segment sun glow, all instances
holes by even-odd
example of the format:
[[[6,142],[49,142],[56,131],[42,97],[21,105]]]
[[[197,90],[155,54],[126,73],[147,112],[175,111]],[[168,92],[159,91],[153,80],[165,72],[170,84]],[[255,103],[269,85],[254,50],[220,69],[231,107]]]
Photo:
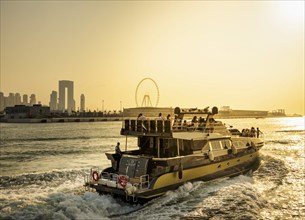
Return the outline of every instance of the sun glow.
[[[280,14],[280,17],[287,22],[291,23],[292,22],[297,22],[295,21],[300,20],[304,22],[304,1],[280,1],[276,2],[278,3],[277,7]]]

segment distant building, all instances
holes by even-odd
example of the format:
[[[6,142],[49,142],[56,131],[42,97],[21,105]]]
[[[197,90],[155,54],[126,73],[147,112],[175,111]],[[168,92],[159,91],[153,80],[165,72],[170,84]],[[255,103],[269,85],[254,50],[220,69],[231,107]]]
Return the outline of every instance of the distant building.
[[[85,98],[84,94],[81,94],[80,99],[80,112],[84,112],[85,110]]]
[[[21,95],[18,93],[16,93],[15,96],[15,103],[13,104],[17,105],[21,105]]]
[[[56,91],[52,91],[51,95],[50,96],[50,104],[49,102],[50,109],[51,111],[55,111],[58,110],[57,96],[57,92]]]
[[[238,118],[249,117],[267,117],[268,115],[268,111],[250,110],[234,110],[232,109],[228,106],[224,106],[220,108],[219,113],[217,116],[218,117]]]
[[[32,118],[42,118],[49,117],[50,115],[50,107],[46,106],[36,105],[30,106],[20,105],[16,105],[13,107],[7,107],[5,108],[6,116],[9,119],[13,119]]]
[[[0,92],[0,112],[4,110],[5,106],[4,105],[4,97],[5,99],[4,94],[3,92]]]
[[[11,107],[15,105],[15,97],[14,93],[9,93],[7,106],[11,106]]]
[[[36,98],[35,94],[31,94],[30,99],[30,104],[31,106],[36,104]]]
[[[4,109],[8,106],[9,100],[8,102],[9,98],[8,97],[4,97]]]
[[[274,110],[270,113],[269,114],[270,116],[275,117],[280,116],[281,117],[286,116],[285,109],[276,109],[278,110]]]
[[[75,107],[74,92],[74,81],[62,80],[60,81],[59,82],[59,96],[58,109],[63,112],[65,111],[69,111],[67,112],[70,113],[73,111],[75,111]],[[67,91],[67,103],[66,102],[66,89]],[[66,107],[66,103],[67,105]]]
[[[28,105],[29,104],[28,101],[28,96],[29,95],[25,94],[24,93],[23,98],[22,104],[24,105]]]

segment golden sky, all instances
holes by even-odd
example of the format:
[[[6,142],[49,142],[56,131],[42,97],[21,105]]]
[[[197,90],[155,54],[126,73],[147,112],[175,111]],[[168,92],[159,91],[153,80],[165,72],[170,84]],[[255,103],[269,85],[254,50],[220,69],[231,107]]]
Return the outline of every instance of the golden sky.
[[[106,110],[120,109],[120,100],[124,107],[135,107],[135,91],[138,84],[143,78],[149,77],[154,79],[159,86],[160,96],[159,106],[185,107],[230,106],[234,109],[271,110],[282,108],[288,113],[297,113],[304,114],[304,1],[133,1],[19,1],[1,1],[1,75],[0,90],[7,96],[9,92],[28,94],[34,93],[43,104],[48,104],[51,91],[58,90],[58,80],[73,80],[74,84],[76,107],[79,107],[80,94],[85,94],[87,108],[102,110],[102,99]],[[157,94],[151,81],[144,81],[139,92],[140,101],[145,94],[150,94],[153,103]]]

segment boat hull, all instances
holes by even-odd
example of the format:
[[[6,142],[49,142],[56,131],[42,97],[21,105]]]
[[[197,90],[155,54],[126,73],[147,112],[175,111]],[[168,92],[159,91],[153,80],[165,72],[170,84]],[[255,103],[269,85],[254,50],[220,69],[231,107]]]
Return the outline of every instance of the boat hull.
[[[246,173],[251,170],[254,171],[259,167],[260,162],[258,150],[245,155],[237,156],[233,158],[204,165],[181,170],[173,172],[166,173],[151,180],[149,188],[145,189],[137,190],[132,197],[136,197],[137,199],[148,200],[160,196],[170,190],[175,190],[180,186],[187,182],[202,181],[209,181],[224,177],[230,177],[235,176]],[[95,188],[97,192],[102,193],[111,193],[111,194],[123,196],[127,198],[125,191],[121,189],[116,188],[112,188],[105,186],[97,184],[91,184],[90,187]]]

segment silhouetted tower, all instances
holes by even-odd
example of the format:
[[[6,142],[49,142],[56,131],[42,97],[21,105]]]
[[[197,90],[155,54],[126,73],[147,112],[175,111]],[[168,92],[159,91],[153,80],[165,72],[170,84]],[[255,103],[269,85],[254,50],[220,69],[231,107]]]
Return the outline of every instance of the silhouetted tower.
[[[20,105],[21,103],[21,95],[18,93],[16,93],[15,96],[15,105]]]
[[[81,94],[80,99],[80,112],[84,112],[85,110],[85,98],[84,94]]]
[[[74,91],[74,81],[62,80],[60,81],[59,82],[59,96],[58,109],[63,112],[66,110],[70,113],[75,110]],[[67,90],[67,107],[66,104],[66,98],[65,100],[66,94],[66,88]]]
[[[52,91],[52,93],[50,95],[50,104],[49,102],[50,110],[53,111],[58,110],[57,96],[57,92],[56,91]]]
[[[2,92],[0,92],[0,111],[3,111],[5,107],[4,104],[4,93]]]
[[[35,104],[36,104],[36,98],[35,94],[31,94],[30,99],[30,104],[31,106]]]
[[[28,105],[28,95],[24,94],[23,96],[23,100],[22,104],[24,105]]]
[[[14,93],[9,93],[7,106],[14,106],[15,104],[15,97]]]

